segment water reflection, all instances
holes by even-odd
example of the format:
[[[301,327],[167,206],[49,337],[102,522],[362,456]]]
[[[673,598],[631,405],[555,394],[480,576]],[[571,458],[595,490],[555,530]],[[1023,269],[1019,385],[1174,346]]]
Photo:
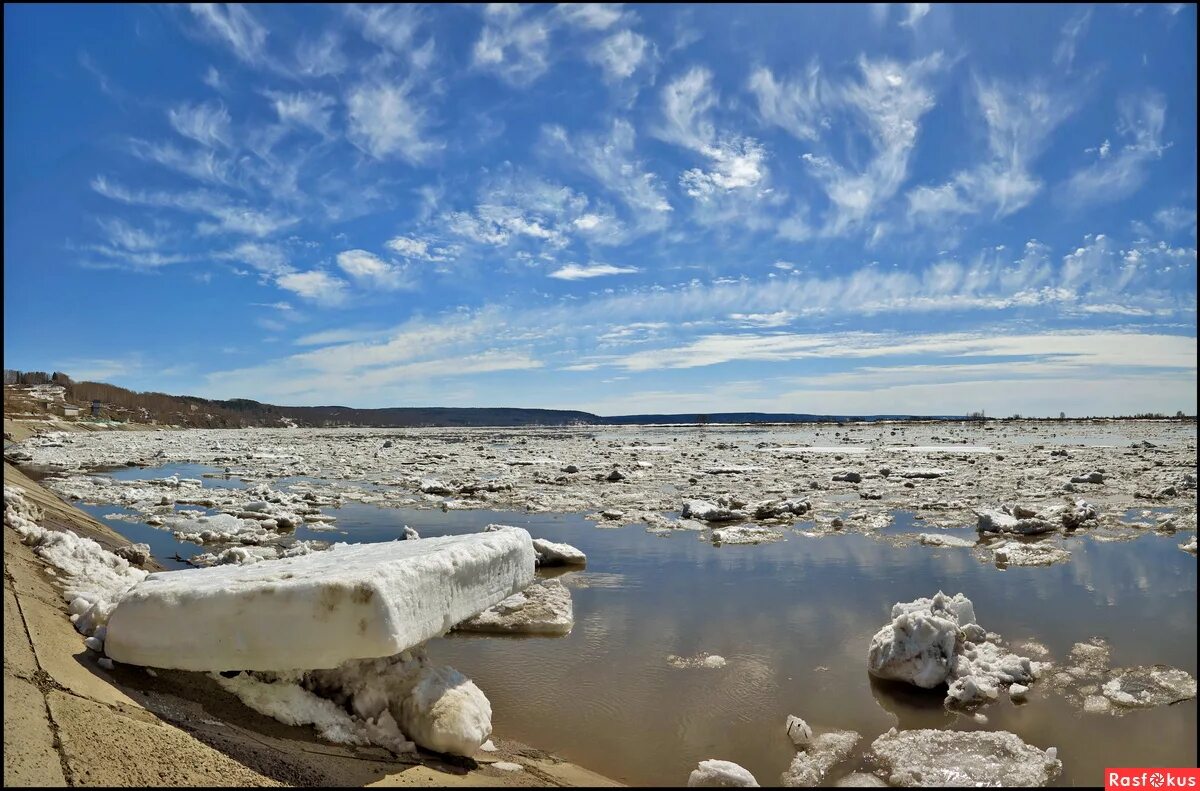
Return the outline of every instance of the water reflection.
[[[802,716],[817,729],[849,728],[863,733],[865,745],[892,726],[1007,729],[1040,746],[1056,746],[1066,767],[1059,783],[1096,784],[1107,765],[1195,765],[1196,701],[1115,718],[1089,716],[1035,685],[1025,705],[1003,700],[987,708],[987,726],[942,709],[942,693],[871,681],[864,671],[869,638],[887,620],[892,604],[942,591],[967,593],[983,626],[1012,642],[1035,637],[1061,659],[1075,642],[1102,635],[1112,643],[1114,665],[1167,663],[1196,673],[1196,560],[1176,547],[1188,532],[1163,537],[1150,532],[1131,541],[1101,544],[1084,534],[1066,537],[1071,561],[1051,567],[1000,569],[966,549],[890,544],[896,534],[923,530],[910,513],[900,512],[881,538],[854,534],[811,538],[791,533],[778,544],[715,547],[698,533],[680,531],[660,538],[634,525],[607,531],[578,515],[393,509],[350,502],[330,511],[343,534],[313,533],[314,538],[363,542],[397,539],[406,523],[426,537],[477,531],[490,522],[519,525],[537,536],[573,544],[589,555],[587,569],[555,572],[572,591],[577,622],[572,634],[558,638],[512,639],[462,635],[431,643],[431,653],[475,679],[492,700],[495,730],[630,783],[679,784],[699,760],[719,756],[745,765],[765,784],[775,783],[794,752],[782,726],[788,713]],[[156,556],[203,551],[145,525],[113,520],[113,528],[154,548]],[[724,655],[725,668],[674,668],[666,656],[703,653]],[[124,479],[171,474],[198,477],[209,468],[178,465],[156,470],[123,470]],[[239,485],[231,481],[203,479],[205,486]]]

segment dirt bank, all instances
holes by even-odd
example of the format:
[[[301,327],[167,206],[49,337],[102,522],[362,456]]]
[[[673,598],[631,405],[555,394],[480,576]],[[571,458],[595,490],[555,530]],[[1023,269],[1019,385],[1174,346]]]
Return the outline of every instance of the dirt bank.
[[[249,710],[204,674],[162,670],[153,675],[142,668],[118,665],[111,672],[100,668],[71,624],[53,575],[11,529],[4,529],[4,785],[254,785],[353,786],[357,785],[568,786],[619,785],[606,778],[524,745],[493,737],[497,750],[471,759],[447,759],[431,754],[396,757],[381,749],[345,747],[318,741],[311,729],[287,726]],[[45,527],[77,532],[110,547],[129,543],[111,529],[66,504],[6,462],[4,483],[19,486],[46,511]],[[492,767],[498,761],[522,767],[506,771]]]

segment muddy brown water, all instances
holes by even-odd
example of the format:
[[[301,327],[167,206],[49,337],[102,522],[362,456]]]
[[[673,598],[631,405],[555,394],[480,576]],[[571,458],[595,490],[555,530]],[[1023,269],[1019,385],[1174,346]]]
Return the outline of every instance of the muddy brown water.
[[[869,742],[891,727],[1008,730],[1040,748],[1056,747],[1064,768],[1057,785],[1097,785],[1106,767],[1196,766],[1196,700],[1120,716],[1086,713],[1037,683],[1022,706],[1005,699],[983,708],[987,724],[944,710],[940,692],[872,682],[865,669],[870,636],[886,622],[891,605],[943,590],[972,598],[980,624],[1011,642],[1036,638],[1061,661],[1074,643],[1101,636],[1111,644],[1114,667],[1164,663],[1197,673],[1196,559],[1176,547],[1190,534],[1146,534],[1129,541],[1102,543],[1083,535],[1066,538],[1071,562],[1051,567],[998,569],[964,549],[897,546],[882,537],[923,529],[902,514],[881,536],[839,535],[810,538],[790,532],[782,543],[716,547],[690,531],[657,536],[635,526],[604,530],[579,515],[389,509],[349,502],[335,511],[341,533],[314,533],[305,537],[359,542],[394,539],[407,523],[428,536],[478,531],[489,522],[519,525],[538,536],[575,545],[589,556],[587,569],[558,575],[572,590],[577,624],[570,635],[558,638],[453,635],[430,643],[431,655],[470,676],[492,700],[494,730],[630,784],[681,785],[699,760],[715,757],[743,764],[764,785],[776,784],[795,752],[783,729],[787,714],[802,716],[816,729],[853,729],[864,735],[857,755],[830,775],[827,782],[854,769]],[[156,556],[204,551],[140,523],[108,520],[111,527],[137,541],[151,540]],[[210,468],[175,465],[113,473],[118,477],[198,476]],[[680,669],[668,664],[667,655],[692,656],[703,652],[724,656],[726,667]],[[102,517],[120,509],[88,505],[89,512]],[[239,486],[237,481],[205,479],[205,485]]]

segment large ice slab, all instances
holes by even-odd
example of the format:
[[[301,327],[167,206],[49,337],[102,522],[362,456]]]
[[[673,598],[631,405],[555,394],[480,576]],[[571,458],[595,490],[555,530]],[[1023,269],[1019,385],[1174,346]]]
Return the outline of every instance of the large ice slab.
[[[1011,732],[968,732],[925,729],[896,732],[895,728],[877,738],[871,746],[871,753],[892,786],[941,787],[1003,786],[1012,787],[1045,786],[1060,773],[1062,765],[1054,748],[1043,750],[1028,744]]]
[[[250,565],[155,573],[136,586],[122,599],[110,617],[105,650],[111,658],[131,664],[190,670],[281,670],[333,668],[350,659],[391,656],[445,633],[453,626],[528,586],[534,579],[534,550],[529,534],[520,528],[486,533],[374,544],[337,545],[324,552]]]

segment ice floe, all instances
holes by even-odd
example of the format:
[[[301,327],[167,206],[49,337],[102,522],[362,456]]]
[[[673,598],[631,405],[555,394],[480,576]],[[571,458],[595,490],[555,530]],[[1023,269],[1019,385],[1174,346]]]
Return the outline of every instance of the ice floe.
[[[1002,566],[1045,566],[1069,561],[1072,553],[1064,548],[1042,542],[1034,543],[1027,543],[1019,541],[1004,541],[987,546],[992,551],[995,562]]]
[[[1162,665],[1111,668],[1110,664],[1111,650],[1107,642],[1097,637],[1087,642],[1076,643],[1070,651],[1067,660],[1055,666],[1045,679],[1050,690],[1063,695],[1086,713],[1119,715],[1138,709],[1171,704],[1194,698],[1197,692],[1196,679],[1185,670]]]
[[[924,545],[939,547],[952,547],[967,548],[974,547],[976,542],[952,535],[948,535],[925,533],[919,534],[919,542]]]
[[[430,665],[422,646],[390,657],[349,661],[332,670],[265,672],[253,671],[228,675],[213,673],[212,678],[254,710],[290,725],[312,725],[323,738],[336,743],[381,746],[396,753],[411,752],[415,744],[432,751],[471,756],[485,743],[491,731],[491,704],[473,682],[451,667]]]
[[[574,624],[573,609],[570,590],[558,579],[549,579],[536,582],[456,626],[456,631],[562,635],[569,634]]]
[[[544,539],[533,539],[532,543],[536,556],[537,566],[581,566],[586,565],[586,554],[569,544],[552,542]]]
[[[801,718],[790,714],[786,719],[785,726],[788,737],[797,748],[805,748],[811,743],[813,736],[811,727]]]
[[[1176,703],[1196,697],[1197,687],[1195,678],[1185,671],[1162,665],[1147,667],[1125,668],[1114,671],[1114,676],[1102,686],[1102,695],[1116,705],[1129,708],[1146,708]]]
[[[1028,744],[1012,733],[1004,731],[987,732],[981,731],[965,732],[927,729],[898,731],[894,728],[873,742],[870,748],[871,756],[890,785],[915,787],[994,786],[1036,787],[1048,784],[1062,769],[1054,747],[1042,750]]]
[[[672,654],[667,656],[667,661],[672,667],[680,669],[696,668],[717,669],[725,667],[728,661],[721,655],[701,653],[691,657],[684,657]]]
[[[731,526],[713,529],[711,533],[711,541],[715,544],[753,544],[766,543],[783,540],[784,536],[782,532],[772,528],[760,526]]]
[[[687,787],[759,787],[759,784],[750,772],[736,763],[720,760],[710,759],[699,762],[697,768],[690,773],[687,782]]]
[[[849,758],[862,736],[855,731],[838,730],[819,735],[793,757],[788,769],[781,775],[780,785],[787,787],[811,787],[820,785],[826,775],[833,767]]]
[[[960,593],[950,597],[940,592],[933,597],[897,604],[892,609],[891,622],[876,633],[871,641],[868,653],[868,672],[877,678],[903,681],[928,690],[948,684],[946,704],[973,705],[997,699],[1003,687],[1013,683],[1029,684],[1037,677],[1038,669],[1030,659],[1015,655],[993,641],[976,621],[972,602]]]
[[[525,530],[513,529],[478,534],[361,545],[336,544],[327,551],[268,562],[152,574],[124,596],[110,618],[107,651],[113,659],[134,664],[193,670],[331,668],[347,660],[393,655],[448,631],[453,626],[530,584],[534,571],[533,545]]]

